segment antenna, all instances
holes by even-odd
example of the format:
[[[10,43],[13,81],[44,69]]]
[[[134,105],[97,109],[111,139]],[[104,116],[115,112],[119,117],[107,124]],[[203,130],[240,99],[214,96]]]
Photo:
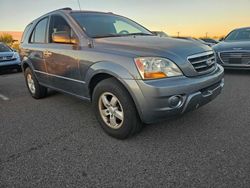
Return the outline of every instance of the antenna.
[[[180,35],[180,32],[177,32],[177,36],[179,39]]]
[[[77,0],[78,2],[79,9],[81,10],[80,0]]]

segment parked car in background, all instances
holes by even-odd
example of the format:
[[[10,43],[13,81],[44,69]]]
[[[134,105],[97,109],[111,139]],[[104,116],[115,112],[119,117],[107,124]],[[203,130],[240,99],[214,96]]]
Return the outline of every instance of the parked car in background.
[[[210,44],[202,40],[196,38],[190,37],[173,37],[177,39],[182,39],[191,41],[200,43],[201,44],[207,45],[208,46],[212,46]]]
[[[248,28],[242,28],[236,29],[231,32],[219,43],[213,47],[217,55],[217,62],[226,68],[235,69],[249,69],[250,67],[250,27],[246,27]]]
[[[224,85],[223,68],[216,64],[215,55],[210,47],[189,41],[155,36],[148,30],[131,20],[121,16],[110,13],[83,11],[73,11],[69,9],[60,9],[47,14],[33,21],[26,27],[21,45],[22,65],[27,87],[32,97],[38,99],[46,96],[47,88],[51,88],[80,98],[91,102],[96,116],[102,127],[108,134],[114,137],[123,139],[140,131],[143,123],[152,123],[174,115],[182,114],[188,111],[193,110],[209,102],[219,95]]]
[[[209,46],[212,46],[219,43],[220,42],[214,39],[208,38],[200,38],[200,40],[201,40],[209,44],[211,45]]]
[[[20,58],[18,53],[5,44],[0,42],[0,71],[8,69],[16,69],[21,70],[21,63]]]
[[[169,37],[165,32],[161,31],[151,31],[154,35],[162,37]]]

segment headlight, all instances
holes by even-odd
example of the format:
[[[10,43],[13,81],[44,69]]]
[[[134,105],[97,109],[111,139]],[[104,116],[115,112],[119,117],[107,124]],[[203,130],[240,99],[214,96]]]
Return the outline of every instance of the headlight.
[[[20,58],[18,53],[16,52],[15,52],[12,57],[12,59],[19,59]]]
[[[140,58],[135,58],[135,63],[143,79],[156,79],[170,77],[179,76],[183,75],[181,71],[177,66],[176,64],[169,60],[164,58],[154,57],[138,57]]]

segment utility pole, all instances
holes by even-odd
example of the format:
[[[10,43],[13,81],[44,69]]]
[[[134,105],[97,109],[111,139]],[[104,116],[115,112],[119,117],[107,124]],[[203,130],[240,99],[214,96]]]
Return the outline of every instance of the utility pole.
[[[177,32],[177,36],[179,39],[180,33],[180,32]]]
[[[79,9],[81,10],[80,0],[77,0],[78,2]]]
[[[206,32],[206,38],[208,38],[208,32]]]

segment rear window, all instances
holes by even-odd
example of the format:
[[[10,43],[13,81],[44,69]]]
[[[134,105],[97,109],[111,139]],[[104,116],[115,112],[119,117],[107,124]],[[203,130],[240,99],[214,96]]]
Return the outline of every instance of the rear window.
[[[3,44],[0,44],[0,52],[11,52],[12,50],[7,46]]]

